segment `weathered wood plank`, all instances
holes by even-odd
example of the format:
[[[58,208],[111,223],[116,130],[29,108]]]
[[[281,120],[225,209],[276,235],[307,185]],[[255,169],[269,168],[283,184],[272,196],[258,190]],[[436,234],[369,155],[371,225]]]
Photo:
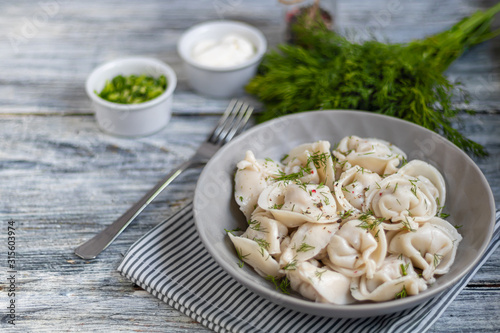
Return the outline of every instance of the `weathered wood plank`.
[[[454,332],[498,332],[499,323],[498,320],[498,314],[500,310],[500,290],[499,288],[485,290],[477,289],[465,289],[455,300],[443,314],[441,318],[429,329],[428,333],[436,333],[441,332],[445,333]]]

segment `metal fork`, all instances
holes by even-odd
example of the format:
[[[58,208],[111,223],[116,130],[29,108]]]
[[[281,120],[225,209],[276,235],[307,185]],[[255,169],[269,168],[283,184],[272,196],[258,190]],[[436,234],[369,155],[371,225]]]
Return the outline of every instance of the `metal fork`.
[[[250,105],[237,100],[232,100],[209,137],[189,160],[183,163],[176,169],[170,173],[164,178],[135,204],[114,222],[92,238],[75,249],[75,254],[84,259],[93,259],[113,242],[117,237],[142,211],[145,207],[157,197],[157,195],[185,170],[196,165],[205,164],[215,153],[220,147],[229,141],[237,134],[241,131],[251,116],[253,109]]]

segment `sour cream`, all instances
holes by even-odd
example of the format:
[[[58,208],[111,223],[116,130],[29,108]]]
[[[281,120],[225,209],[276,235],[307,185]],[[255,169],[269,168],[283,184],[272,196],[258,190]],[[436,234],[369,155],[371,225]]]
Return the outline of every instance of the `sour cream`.
[[[233,34],[229,34],[220,39],[210,39],[204,40],[196,44],[192,50],[191,56],[195,62],[201,65],[218,68],[229,67],[241,64],[254,56],[256,52],[255,47],[250,41],[241,35]]]

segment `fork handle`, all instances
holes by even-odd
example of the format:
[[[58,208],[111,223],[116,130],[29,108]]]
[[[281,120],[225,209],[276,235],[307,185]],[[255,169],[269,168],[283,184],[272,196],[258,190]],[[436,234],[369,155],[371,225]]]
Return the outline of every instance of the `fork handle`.
[[[178,176],[185,170],[190,167],[200,163],[201,162],[190,159],[182,164],[175,170],[170,173],[159,182],[136,203],[121,216],[110,225],[92,238],[75,249],[75,254],[84,259],[93,259],[111,244],[116,238],[143,210],[147,206]]]

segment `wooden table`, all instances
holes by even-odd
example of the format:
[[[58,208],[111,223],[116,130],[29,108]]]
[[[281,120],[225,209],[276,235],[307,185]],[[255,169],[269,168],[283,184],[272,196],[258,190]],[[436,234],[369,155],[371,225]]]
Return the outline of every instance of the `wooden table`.
[[[123,255],[133,242],[175,211],[192,196],[199,170],[190,171],[173,184],[97,259],[89,261],[79,259],[73,253],[74,248],[105,227],[137,200],[172,168],[189,157],[211,130],[228,101],[208,99],[197,95],[188,88],[175,43],[183,31],[198,22],[221,18],[242,20],[261,28],[272,47],[282,39],[282,7],[270,0],[146,1],[92,0],[81,2],[60,0],[0,2],[0,137],[1,259],[0,328],[23,332],[91,331],[203,332],[208,330],[121,277],[116,269]],[[158,58],[173,66],[179,77],[172,120],[161,133],[138,139],[125,139],[106,135],[97,128],[84,87],[86,76],[101,62],[129,55],[142,55]],[[476,9],[493,5],[496,1],[457,0],[412,2],[405,0],[398,1],[338,0],[338,23],[339,27],[373,31],[394,41],[403,42],[441,31]],[[476,161],[490,182],[498,206],[500,196],[500,38],[474,48],[453,64],[448,73],[450,77],[461,80],[471,95],[471,106],[479,114],[461,117],[463,133],[486,146],[492,156]],[[496,252],[432,328],[430,332],[485,332],[500,328],[500,250]],[[16,326],[9,325],[6,308],[8,299],[7,234],[10,220],[16,227]]]

